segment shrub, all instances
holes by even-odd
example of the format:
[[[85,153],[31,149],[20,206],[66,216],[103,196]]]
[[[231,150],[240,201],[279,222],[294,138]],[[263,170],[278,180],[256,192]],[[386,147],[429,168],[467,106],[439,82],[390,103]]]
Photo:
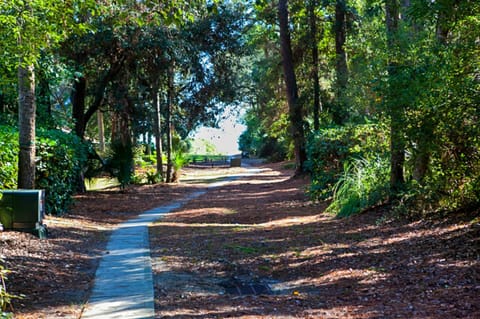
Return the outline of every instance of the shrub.
[[[173,175],[172,180],[173,182],[177,182],[179,180],[180,176],[180,172],[183,167],[189,164],[189,158],[188,154],[187,154],[181,150],[179,150],[173,153]]]
[[[146,163],[146,165],[156,165],[156,155],[152,154],[153,155],[143,155],[141,159],[141,162]]]
[[[389,148],[389,144],[388,135],[386,127],[376,124],[360,124],[340,127],[336,126],[322,129],[314,135],[310,136],[307,145],[307,152],[308,160],[305,165],[312,177],[312,181],[309,189],[309,193],[312,199],[324,199],[330,197],[333,193],[334,185],[342,175],[346,162],[351,158],[363,158],[368,161],[373,160],[377,157],[385,158]]]
[[[16,188],[17,184],[18,168],[18,154],[19,150],[18,141],[18,133],[13,128],[5,126],[0,126],[0,150],[1,148],[0,157],[0,189],[11,189]]]
[[[89,147],[86,143],[82,142],[80,138],[73,134],[57,130],[39,131],[37,138],[36,145],[36,187],[46,191],[46,210],[47,214],[60,215],[67,211],[73,200],[73,196],[79,187],[79,177],[86,165],[88,157]]]
[[[161,182],[162,181],[162,177],[160,174],[153,170],[150,170],[146,172],[146,177],[148,185],[149,184],[156,184]]]
[[[144,182],[144,178],[143,174],[137,175],[139,174],[136,174],[131,177],[131,183],[135,185],[142,185]]]
[[[134,154],[133,149],[130,143],[125,144],[120,141],[114,141],[111,146],[111,151],[109,156],[106,162],[106,166],[112,175],[118,179],[121,188],[124,189],[131,181],[133,175],[134,167]]]
[[[271,162],[276,162],[281,161],[286,159],[288,154],[288,144],[283,139],[279,139],[271,137],[267,137],[262,140],[262,144],[259,147],[258,156],[266,159]]]
[[[72,202],[72,197],[79,186],[79,178],[80,174],[86,165],[90,146],[75,135],[58,130],[38,130],[36,141],[36,178],[35,182],[36,188],[43,189],[46,191],[46,200],[45,205],[46,213],[55,215],[59,215],[66,212]],[[17,187],[18,165],[18,155],[19,151],[18,142],[18,133],[15,129],[10,127],[0,126],[0,148],[2,151],[0,154],[0,189],[14,189]]]

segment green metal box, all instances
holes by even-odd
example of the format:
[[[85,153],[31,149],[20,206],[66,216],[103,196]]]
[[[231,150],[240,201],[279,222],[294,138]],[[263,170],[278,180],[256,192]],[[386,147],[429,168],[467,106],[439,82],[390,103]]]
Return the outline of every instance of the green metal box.
[[[21,230],[26,231],[34,231],[41,227],[44,215],[44,190],[1,190],[0,209],[0,222],[5,229]]]

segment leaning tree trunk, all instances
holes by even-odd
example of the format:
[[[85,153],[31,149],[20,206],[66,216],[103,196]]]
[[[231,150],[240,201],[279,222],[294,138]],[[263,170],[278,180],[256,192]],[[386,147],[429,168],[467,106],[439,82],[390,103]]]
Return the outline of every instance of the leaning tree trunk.
[[[18,172],[18,188],[29,189],[33,189],[35,186],[35,121],[36,111],[35,88],[35,81],[34,68],[33,64],[28,66],[20,66],[18,70],[19,115],[19,149]]]
[[[305,139],[303,121],[302,106],[298,98],[298,89],[294,69],[289,27],[288,15],[287,0],[280,0],[278,6],[278,12],[280,27],[280,34],[282,61],[286,86],[286,91],[289,109],[290,126],[293,138],[294,144],[296,167],[295,175],[300,175],[304,173],[304,164],[306,160]]]

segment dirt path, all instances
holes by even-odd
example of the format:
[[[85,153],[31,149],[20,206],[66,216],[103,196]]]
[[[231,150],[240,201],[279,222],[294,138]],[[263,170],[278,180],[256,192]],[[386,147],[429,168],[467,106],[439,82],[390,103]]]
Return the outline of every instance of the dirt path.
[[[371,212],[348,219],[337,219],[322,213],[326,205],[311,203],[303,193],[308,181],[290,179],[291,172],[275,166],[260,174],[213,190],[152,226],[150,232],[156,293],[156,317],[161,318],[417,318],[480,318],[479,219],[459,220],[455,223],[429,222],[380,223],[382,211]]]

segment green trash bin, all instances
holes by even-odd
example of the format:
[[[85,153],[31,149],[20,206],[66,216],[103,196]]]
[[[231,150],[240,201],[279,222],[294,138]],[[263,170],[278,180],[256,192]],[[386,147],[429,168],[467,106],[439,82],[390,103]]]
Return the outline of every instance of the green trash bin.
[[[46,229],[43,224],[45,196],[43,190],[1,190],[0,209],[0,222],[3,226],[4,229],[8,229],[31,232],[35,233],[42,238],[46,237]]]

